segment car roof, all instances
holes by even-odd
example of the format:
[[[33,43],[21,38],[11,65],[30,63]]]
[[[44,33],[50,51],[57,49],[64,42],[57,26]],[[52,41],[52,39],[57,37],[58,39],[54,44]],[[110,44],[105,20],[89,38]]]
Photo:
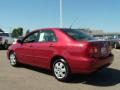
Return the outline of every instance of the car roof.
[[[56,30],[69,29],[75,29],[73,28],[41,28],[39,29],[33,30],[34,33],[34,31],[45,30]]]
[[[40,30],[59,30],[59,31],[62,31],[63,29],[69,30],[72,29],[72,30],[78,30],[73,28],[40,28],[40,29],[37,29],[30,32],[29,34],[34,33],[34,32],[40,31]],[[78,29],[79,30],[79,29]]]

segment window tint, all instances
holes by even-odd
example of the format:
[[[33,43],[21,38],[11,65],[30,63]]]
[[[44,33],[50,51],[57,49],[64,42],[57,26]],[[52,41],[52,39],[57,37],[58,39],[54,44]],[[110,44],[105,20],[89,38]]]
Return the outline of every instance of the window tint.
[[[40,33],[39,40],[37,41],[42,42],[52,42],[56,41],[56,37],[53,31],[49,30],[44,30]]]
[[[78,29],[61,29],[62,31],[73,39],[78,40],[95,40],[95,38],[85,33],[84,33]]]
[[[31,34],[26,38],[25,38],[23,42],[25,43],[38,42],[39,36],[39,32],[35,32]]]

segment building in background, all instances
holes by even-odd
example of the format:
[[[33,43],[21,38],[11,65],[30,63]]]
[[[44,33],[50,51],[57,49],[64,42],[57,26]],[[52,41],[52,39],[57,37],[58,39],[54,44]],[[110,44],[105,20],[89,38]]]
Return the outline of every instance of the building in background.
[[[116,35],[120,35],[120,32],[106,32],[103,30],[95,30],[87,28],[81,28],[83,29],[79,29],[82,31],[89,34],[94,35],[99,35],[97,36],[101,35],[106,36]]]

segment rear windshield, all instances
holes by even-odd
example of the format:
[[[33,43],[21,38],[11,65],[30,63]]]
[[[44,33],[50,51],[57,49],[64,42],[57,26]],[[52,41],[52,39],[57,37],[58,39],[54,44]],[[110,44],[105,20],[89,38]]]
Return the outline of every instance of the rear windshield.
[[[83,32],[78,29],[61,29],[62,31],[73,39],[76,40],[95,40],[95,38]]]

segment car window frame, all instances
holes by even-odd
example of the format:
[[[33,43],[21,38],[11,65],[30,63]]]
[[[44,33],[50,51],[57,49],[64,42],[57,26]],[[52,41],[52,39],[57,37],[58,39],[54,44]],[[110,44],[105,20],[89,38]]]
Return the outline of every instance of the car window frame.
[[[38,33],[38,35],[40,35],[40,31],[35,31],[30,33],[22,39],[22,43],[35,43],[39,41],[31,42],[24,42],[27,38],[33,34]],[[37,35],[37,37],[38,37],[38,36]]]

